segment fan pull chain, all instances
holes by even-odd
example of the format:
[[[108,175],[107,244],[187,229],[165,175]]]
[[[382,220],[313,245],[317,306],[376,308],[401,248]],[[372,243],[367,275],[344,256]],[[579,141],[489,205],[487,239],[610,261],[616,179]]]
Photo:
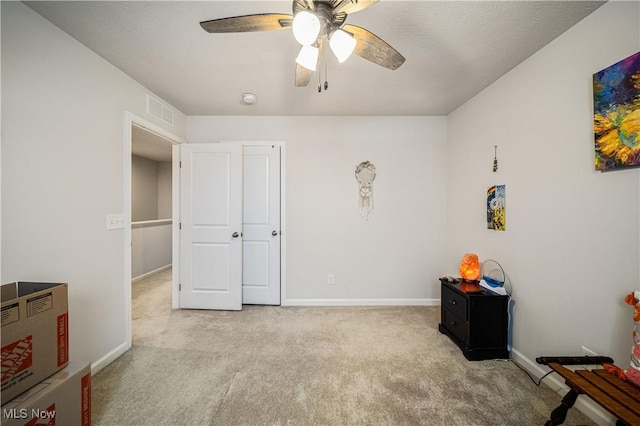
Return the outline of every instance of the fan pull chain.
[[[321,69],[321,62],[324,56],[324,52],[325,51],[321,50],[319,59],[318,60],[318,91],[319,93],[322,92],[321,75],[322,74]]]
[[[324,62],[324,71],[325,75],[324,88],[325,91],[328,90],[329,85],[327,79],[328,73],[328,69],[325,50],[324,52],[324,49],[321,53],[321,58],[319,58],[319,62],[322,61]],[[323,88],[322,81],[322,67],[320,64],[318,71],[318,93],[322,92]]]
[[[324,89],[325,91],[328,90],[329,85],[328,84],[328,69],[326,57],[325,55],[324,65],[325,63],[325,76]]]

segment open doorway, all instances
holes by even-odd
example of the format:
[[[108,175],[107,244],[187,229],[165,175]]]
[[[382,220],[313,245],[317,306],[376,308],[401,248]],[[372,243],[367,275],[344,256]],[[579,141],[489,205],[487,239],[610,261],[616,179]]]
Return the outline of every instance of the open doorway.
[[[132,345],[140,344],[150,334],[144,325],[149,323],[146,319],[155,317],[158,307],[164,307],[165,316],[171,310],[172,260],[172,142],[135,124],[132,126],[131,187],[131,251]]]
[[[172,142],[158,136],[147,130],[134,124],[132,128],[131,183],[131,233],[132,237],[131,254],[131,266],[132,282],[136,282],[171,268],[172,258],[171,232],[173,215],[172,210]]]
[[[132,114],[126,114],[125,119],[125,292],[125,319],[127,326],[127,349],[133,345],[133,325],[134,321],[133,298],[137,297],[143,300],[146,294],[158,296],[165,293],[154,291],[159,284],[171,289],[172,285],[173,241],[175,230],[173,224],[174,211],[178,211],[173,199],[172,189],[175,167],[172,154],[174,146],[186,141]],[[168,292],[165,303],[171,305],[171,291]],[[136,315],[140,317],[140,311],[145,308],[136,305]]]

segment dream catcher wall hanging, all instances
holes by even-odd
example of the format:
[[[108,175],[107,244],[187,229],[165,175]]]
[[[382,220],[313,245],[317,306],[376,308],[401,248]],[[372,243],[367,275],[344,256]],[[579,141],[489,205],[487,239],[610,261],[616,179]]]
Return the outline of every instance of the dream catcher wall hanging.
[[[376,167],[368,161],[364,161],[358,165],[355,172],[355,176],[360,186],[359,191],[359,209],[361,217],[365,220],[369,219],[373,213],[374,202],[373,201],[373,189],[372,184],[376,176]]]

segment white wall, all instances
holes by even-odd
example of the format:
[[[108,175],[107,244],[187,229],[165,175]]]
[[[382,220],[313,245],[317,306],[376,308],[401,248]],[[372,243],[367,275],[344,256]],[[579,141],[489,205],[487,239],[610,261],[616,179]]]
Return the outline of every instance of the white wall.
[[[132,226],[131,237],[131,274],[132,280],[140,279],[150,275],[171,266],[172,260],[172,227],[171,222],[167,223],[160,222],[149,224],[136,224]]]
[[[131,245],[131,279],[139,279],[170,266],[172,262],[172,228],[171,221],[166,222],[157,222],[158,219],[171,219],[172,215],[171,195],[172,191],[171,184],[172,163],[168,162],[161,162],[138,156],[133,154],[131,166],[131,214],[132,220]],[[135,223],[141,221],[157,221],[153,223]]]
[[[124,112],[128,111],[179,136],[185,136],[186,116],[176,111],[176,128],[171,128],[145,113],[146,89],[20,2],[2,2],[2,216],[2,281],[25,280],[70,282],[69,292],[71,359],[93,362],[126,342],[124,300],[131,296],[124,293],[124,230],[106,231],[106,214],[124,212]]]
[[[342,303],[354,303],[367,299],[386,301],[397,299],[422,303],[439,302],[438,278],[444,271],[445,217],[445,159],[446,117],[188,117],[187,137],[188,143],[226,141],[286,141],[286,272],[287,298],[292,303]],[[367,159],[377,167],[377,177],[374,183],[375,208],[373,218],[364,222],[358,214],[358,187],[354,174],[356,166]],[[328,273],[335,273],[335,286],[327,285]]]
[[[159,195],[158,162],[153,160],[133,155],[131,165],[131,219],[133,222],[140,221],[154,220],[158,219],[158,203]]]
[[[158,162],[158,219],[168,219],[172,218],[172,162]]]
[[[639,198],[639,169],[601,173],[594,171],[592,74],[640,50],[640,2],[609,2],[452,113],[448,120],[447,169],[448,219],[446,264],[453,269],[465,252],[476,252],[482,259],[493,258],[501,263],[512,282],[515,305],[513,345],[516,354],[532,360],[541,355],[580,355],[582,345],[602,354],[611,355],[621,367],[628,364],[634,310],[623,302],[624,295],[640,287]],[[506,184],[506,232],[486,230],[485,197],[487,188],[494,184]],[[492,174],[493,146],[498,145],[499,172]]]
[[[132,197],[131,212],[132,221],[139,221],[163,219],[171,219],[172,215],[172,166],[171,162],[161,162],[134,155],[132,156],[131,199]]]

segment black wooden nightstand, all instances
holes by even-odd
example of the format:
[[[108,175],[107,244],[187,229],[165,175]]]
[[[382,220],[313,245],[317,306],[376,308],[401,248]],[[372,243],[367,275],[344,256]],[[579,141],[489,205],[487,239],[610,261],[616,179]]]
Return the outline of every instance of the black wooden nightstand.
[[[439,331],[448,336],[460,347],[465,357],[469,360],[500,359],[509,359],[509,353],[507,348],[508,318],[508,307],[509,297],[497,294],[478,285],[464,282],[450,283],[441,278],[441,322],[439,326]]]

